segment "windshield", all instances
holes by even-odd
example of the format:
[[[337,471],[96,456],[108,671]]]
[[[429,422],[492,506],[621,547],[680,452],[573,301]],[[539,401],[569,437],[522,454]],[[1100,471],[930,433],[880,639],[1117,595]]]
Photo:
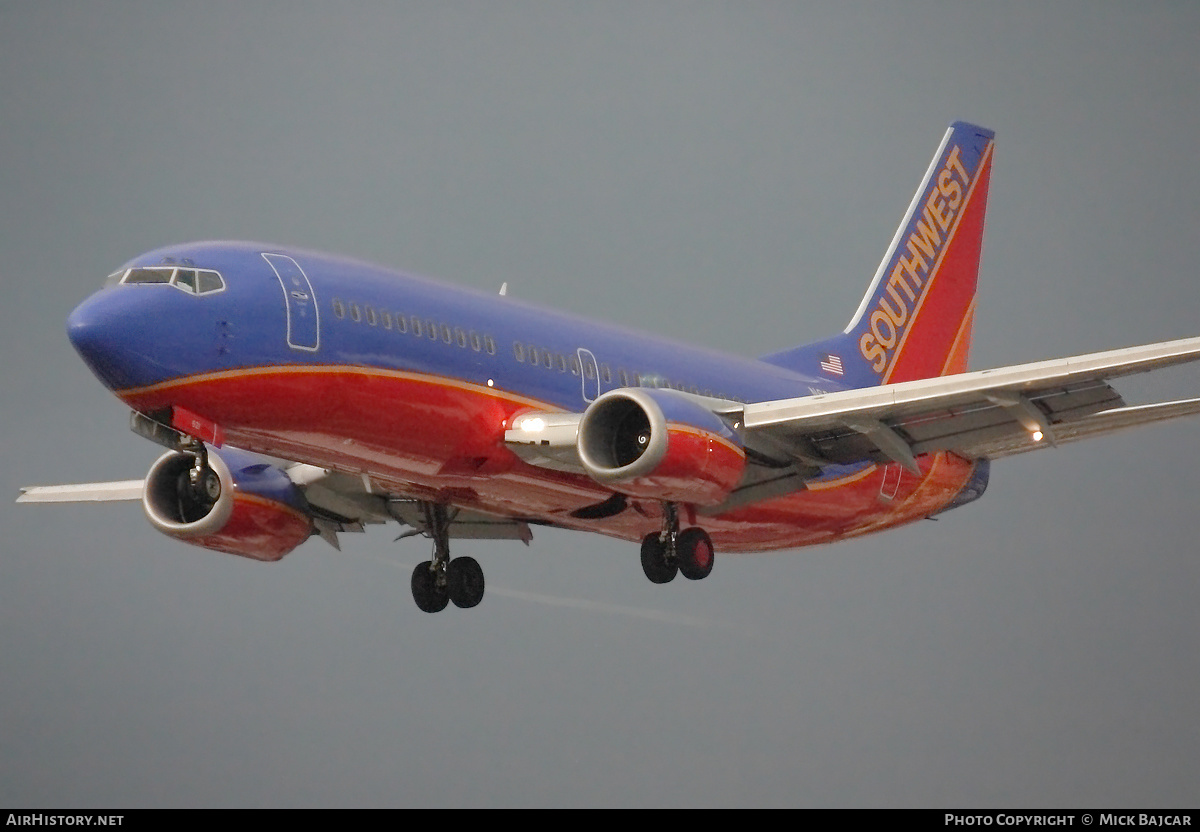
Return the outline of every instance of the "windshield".
[[[140,284],[169,284],[188,294],[208,294],[225,289],[225,283],[221,275],[215,270],[178,267],[174,266],[151,266],[133,268],[110,275],[106,281],[105,286]]]

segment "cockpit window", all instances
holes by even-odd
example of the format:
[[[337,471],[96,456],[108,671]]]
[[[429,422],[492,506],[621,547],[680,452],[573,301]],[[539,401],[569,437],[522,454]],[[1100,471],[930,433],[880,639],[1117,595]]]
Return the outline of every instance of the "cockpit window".
[[[175,270],[172,268],[136,268],[128,271],[122,281],[123,284],[148,283],[169,283]]]
[[[174,285],[183,290],[194,295],[197,291],[197,274],[195,269],[181,269],[176,270],[174,281]]]
[[[224,280],[218,272],[206,269],[182,268],[171,266],[151,266],[134,268],[113,275],[106,281],[106,285],[117,283],[125,285],[134,284],[170,284],[189,294],[207,294],[223,290],[225,286]]]
[[[197,293],[202,294],[219,291],[225,288],[224,282],[220,274],[211,270],[197,270]]]

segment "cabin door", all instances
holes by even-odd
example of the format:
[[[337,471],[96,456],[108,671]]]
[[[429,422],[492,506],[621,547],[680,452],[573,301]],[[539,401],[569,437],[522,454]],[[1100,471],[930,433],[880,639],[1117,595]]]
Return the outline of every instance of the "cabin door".
[[[289,347],[296,350],[315,352],[319,346],[319,315],[314,292],[309,279],[297,262],[289,256],[262,252],[263,257],[272,268],[282,288],[286,306],[287,328],[286,338]]]
[[[581,367],[582,396],[585,402],[592,402],[600,395],[600,382],[598,366],[594,354],[586,348],[578,348],[577,353]]]

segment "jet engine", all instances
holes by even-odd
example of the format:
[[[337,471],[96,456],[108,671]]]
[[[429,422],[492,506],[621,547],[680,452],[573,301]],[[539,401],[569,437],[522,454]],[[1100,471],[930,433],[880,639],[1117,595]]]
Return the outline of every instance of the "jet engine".
[[[152,466],[145,479],[142,504],[149,521],[158,531],[191,544],[262,561],[277,561],[310,536],[313,527],[310,510],[301,492],[282,470],[251,455],[230,449],[219,452],[210,449],[207,454],[208,468],[194,476],[195,456],[175,451],[163,455]]]
[[[714,413],[690,397],[665,389],[622,388],[602,394],[586,409],[578,425],[577,454],[590,477],[628,495],[652,499],[703,505],[719,504],[740,481],[746,461],[740,437]]]

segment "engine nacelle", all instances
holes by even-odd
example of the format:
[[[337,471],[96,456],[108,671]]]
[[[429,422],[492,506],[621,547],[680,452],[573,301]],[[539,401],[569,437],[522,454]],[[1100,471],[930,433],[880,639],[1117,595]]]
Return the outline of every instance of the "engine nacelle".
[[[577,455],[591,477],[625,494],[651,499],[706,505],[720,504],[741,479],[746,458],[738,435],[715,414],[689,397],[664,389],[622,388],[604,393],[591,404],[578,422]]]
[[[169,452],[154,462],[145,480],[142,503],[148,519],[157,530],[169,536],[195,545],[262,561],[277,561],[309,537],[312,531],[312,520],[304,497],[283,471],[248,454],[230,449],[219,452],[209,449],[208,461],[219,482],[219,492],[214,499],[196,496],[186,483],[195,458],[185,453]]]

